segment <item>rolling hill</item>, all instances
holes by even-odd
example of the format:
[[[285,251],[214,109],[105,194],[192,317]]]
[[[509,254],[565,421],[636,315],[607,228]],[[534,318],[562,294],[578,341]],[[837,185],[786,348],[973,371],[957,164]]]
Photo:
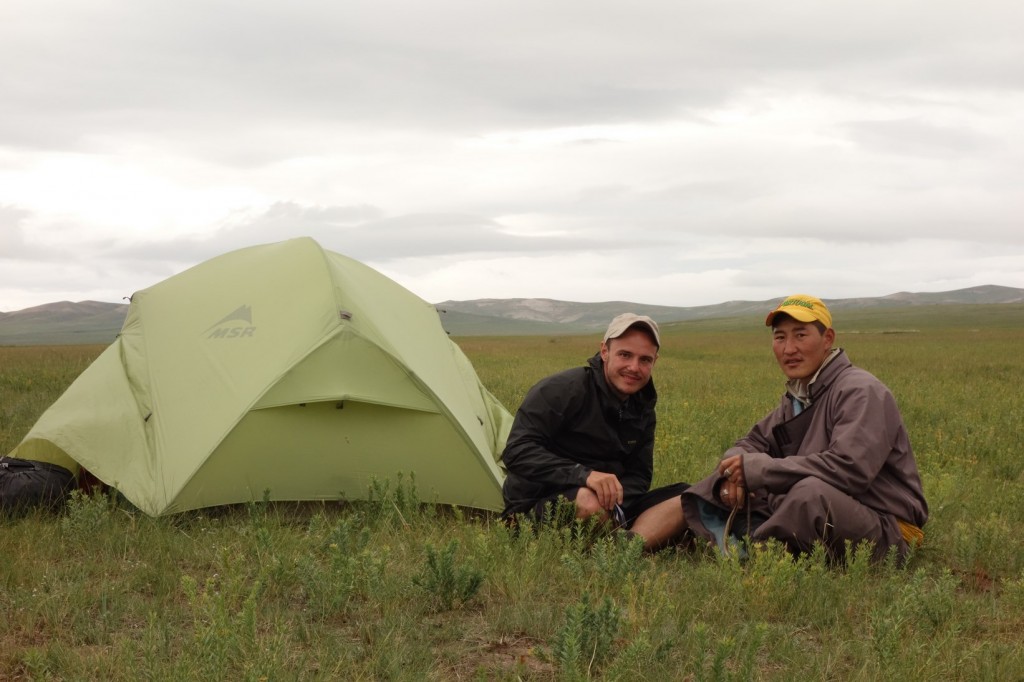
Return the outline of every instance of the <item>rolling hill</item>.
[[[63,301],[5,313],[0,312],[0,345],[51,345],[106,344],[112,342],[121,328],[128,308],[127,304],[92,301],[73,302]]]
[[[766,313],[779,298],[760,301],[732,301],[696,307],[673,307],[621,301],[595,302],[574,302],[549,299],[480,299],[460,301],[446,301],[436,304],[444,327],[452,336],[573,334],[600,331],[614,315],[626,311],[649,315],[661,323],[740,317],[757,317]],[[91,301],[73,302],[63,301],[0,314],[0,345],[41,345],[104,344],[112,342],[121,328],[128,308],[127,304]],[[924,293],[901,292],[881,297],[830,299],[826,301],[833,311],[849,310],[868,311],[927,306],[1023,303],[1024,289],[989,285],[951,291]]]
[[[453,335],[494,334],[577,333],[602,330],[616,314],[626,311],[649,315],[660,323],[679,322],[730,317],[763,316],[779,301],[781,296],[762,301],[730,301],[718,304],[693,307],[672,307],[617,301],[591,303],[562,301],[547,299],[482,299],[463,301],[447,301],[437,304],[446,327]],[[831,310],[878,310],[919,306],[1024,303],[1024,289],[990,285],[984,285],[960,290],[925,293],[898,292],[887,296],[825,300]]]

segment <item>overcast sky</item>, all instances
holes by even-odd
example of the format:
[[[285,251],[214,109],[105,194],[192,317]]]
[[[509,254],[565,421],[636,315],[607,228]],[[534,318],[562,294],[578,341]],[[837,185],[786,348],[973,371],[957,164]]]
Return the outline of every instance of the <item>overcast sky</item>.
[[[954,289],[984,284],[1024,287],[1024,5],[1017,0],[745,1],[462,0],[234,0],[2,0],[0,12],[0,312],[63,300],[115,301],[229,249],[306,235],[380,270],[427,300],[528,297],[691,306],[738,299],[761,300],[801,290],[833,298]]]

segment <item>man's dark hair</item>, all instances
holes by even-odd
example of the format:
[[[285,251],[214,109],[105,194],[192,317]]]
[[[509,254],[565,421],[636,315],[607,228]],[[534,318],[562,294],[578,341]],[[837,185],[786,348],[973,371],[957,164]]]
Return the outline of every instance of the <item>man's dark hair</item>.
[[[823,336],[827,328],[823,323],[817,320],[807,323],[797,320],[787,313],[777,313],[772,319],[772,330],[774,331],[779,322],[787,319],[796,321],[805,324],[810,324],[816,327]]]
[[[637,322],[631,325],[627,329],[627,331],[634,330],[638,330],[644,333],[647,337],[656,347],[660,348],[658,340],[654,335],[650,328],[645,324]]]

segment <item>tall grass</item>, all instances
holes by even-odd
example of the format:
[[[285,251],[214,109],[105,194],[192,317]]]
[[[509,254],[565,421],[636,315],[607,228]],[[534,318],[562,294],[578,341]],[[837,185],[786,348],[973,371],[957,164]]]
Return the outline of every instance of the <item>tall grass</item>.
[[[115,498],[75,496],[63,512],[0,520],[0,679],[139,680],[500,679],[866,680],[1023,679],[1024,655],[1018,641],[1024,624],[1024,477],[1019,466],[1024,418],[1020,387],[1024,379],[1024,307],[973,306],[953,317],[945,311],[839,316],[839,339],[855,363],[875,373],[893,389],[908,424],[932,510],[925,543],[905,567],[870,564],[864,552],[853,552],[846,569],[832,569],[819,553],[793,561],[778,545],[769,545],[742,564],[699,548],[642,555],[636,543],[569,527],[508,529],[486,514],[423,504],[410,476],[376,484],[368,502],[345,504],[272,504],[260,503],[149,519]],[[720,452],[777,402],[782,381],[771,357],[767,332],[754,321],[667,325],[655,375],[660,396],[656,484],[698,479],[711,469]],[[100,349],[96,347],[0,348],[0,452],[7,452]],[[489,390],[513,409],[533,382],[551,372],[580,363],[597,349],[592,336],[460,339]]]

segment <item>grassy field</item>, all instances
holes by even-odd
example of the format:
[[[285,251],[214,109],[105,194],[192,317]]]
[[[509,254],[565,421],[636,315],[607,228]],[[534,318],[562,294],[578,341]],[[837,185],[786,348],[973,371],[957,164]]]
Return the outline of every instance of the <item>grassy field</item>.
[[[514,535],[488,515],[420,504],[430,491],[418,491],[409,477],[376,485],[370,502],[351,504],[257,504],[151,519],[108,497],[75,498],[64,512],[0,520],[0,680],[640,679],[723,680],[1024,680],[1024,542],[1024,480],[1020,465],[1024,444],[1024,305],[866,311],[838,320],[838,339],[853,361],[883,379],[896,395],[910,431],[931,509],[925,543],[905,568],[869,564],[857,553],[845,569],[829,569],[819,555],[794,562],[772,547],[741,565],[701,549],[642,556],[635,544],[556,528]],[[669,324],[654,376],[660,393],[656,484],[702,478],[725,448],[777,402],[783,381],[770,353],[768,332],[754,319]],[[8,452],[101,347],[0,348],[0,452]],[[512,410],[535,380],[586,359],[598,346],[593,337],[460,338],[485,384]]]

